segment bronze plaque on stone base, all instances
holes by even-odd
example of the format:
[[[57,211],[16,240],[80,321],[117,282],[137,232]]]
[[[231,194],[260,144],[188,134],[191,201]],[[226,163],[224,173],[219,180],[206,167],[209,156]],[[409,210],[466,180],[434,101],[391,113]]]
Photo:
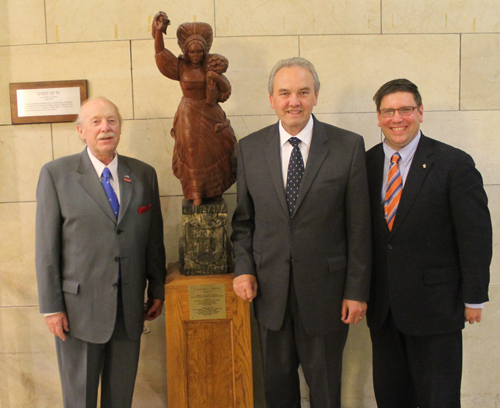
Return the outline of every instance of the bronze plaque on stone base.
[[[232,257],[230,252],[231,248],[227,235],[227,229],[228,207],[224,199],[219,200],[196,206],[187,200],[183,200],[182,213],[183,235],[180,240],[180,257],[181,273],[185,275],[206,275],[223,274],[231,272]]]

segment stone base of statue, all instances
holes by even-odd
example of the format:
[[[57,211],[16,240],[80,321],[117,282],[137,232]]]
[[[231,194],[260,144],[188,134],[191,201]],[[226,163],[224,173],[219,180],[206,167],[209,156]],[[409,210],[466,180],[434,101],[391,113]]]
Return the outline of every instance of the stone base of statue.
[[[225,200],[221,199],[198,206],[194,206],[189,200],[183,200],[182,213],[183,236],[180,238],[179,251],[180,272],[184,275],[206,275],[223,274],[231,272],[232,268],[231,246],[227,234],[228,207]]]
[[[232,286],[233,274],[205,276],[184,276],[180,274],[178,264],[173,263],[169,265],[165,289],[165,305],[167,368],[168,407],[177,408],[254,408],[252,372],[251,335],[249,303],[236,296]]]

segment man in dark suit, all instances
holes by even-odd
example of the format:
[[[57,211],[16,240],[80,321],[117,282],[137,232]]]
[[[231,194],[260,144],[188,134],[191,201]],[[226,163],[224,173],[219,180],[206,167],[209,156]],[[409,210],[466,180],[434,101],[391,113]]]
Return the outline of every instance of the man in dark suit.
[[[459,408],[462,364],[462,331],[465,321],[472,323],[481,321],[482,303],[488,300],[489,269],[492,253],[492,227],[482,180],[471,157],[462,151],[424,136],[419,129],[423,118],[423,105],[417,86],[405,79],[397,79],[383,85],[374,96],[378,118],[385,140],[366,153],[372,215],[373,266],[368,318],[373,347],[373,370],[375,394],[379,408]]]
[[[363,138],[357,134],[320,122],[311,113],[317,102],[320,84],[314,66],[302,57],[279,61],[271,73],[269,83],[270,102],[280,120],[275,124],[250,135],[239,142],[237,188],[237,205],[232,222],[235,268],[234,291],[243,299],[253,301],[258,322],[263,358],[265,391],[268,408],[300,408],[300,397],[298,368],[301,363],[310,392],[311,407],[322,408],[340,407],[340,382],[343,351],[350,323],[357,323],[365,316],[369,284],[370,256],[369,207]]]
[[[57,159],[42,166],[37,191],[36,244],[36,265],[40,307],[49,329],[56,337],[56,344],[65,408],[96,407],[99,381],[101,379],[101,407],[112,408],[131,407],[144,319],[152,320],[159,316],[163,307],[165,278],[166,274],[162,219],[156,173],[152,167],[140,161],[117,154],[116,149],[121,135],[121,118],[116,106],[106,98],[91,98],[83,104],[77,122],[77,130],[88,146],[82,153]],[[146,285],[148,298],[145,306],[144,300]]]

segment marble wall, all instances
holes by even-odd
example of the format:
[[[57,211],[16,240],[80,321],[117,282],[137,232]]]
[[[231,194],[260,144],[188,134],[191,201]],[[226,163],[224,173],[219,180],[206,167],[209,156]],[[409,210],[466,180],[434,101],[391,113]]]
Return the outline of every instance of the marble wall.
[[[158,170],[165,227],[165,242],[169,260],[177,259],[177,243],[180,232],[181,187],[170,171],[173,142],[169,132],[181,94],[178,84],[163,77],[155,66],[150,24],[155,12],[164,9],[172,21],[165,45],[178,54],[174,29],[184,21],[205,21],[215,28],[213,51],[229,57],[230,65],[227,75],[233,86],[233,96],[223,105],[239,138],[277,120],[268,103],[267,78],[274,63],[283,57],[302,56],[314,62],[323,84],[315,112],[319,119],[361,133],[368,148],[382,140],[371,98],[381,84],[396,77],[406,77],[420,86],[425,108],[423,130],[428,135],[471,152],[484,178],[496,233],[500,225],[500,163],[499,156],[500,92],[500,6],[497,0],[351,0],[312,0],[305,2],[294,0],[146,0],[1,0],[0,9],[0,173],[0,267],[0,408],[37,408],[62,406],[53,339],[38,312],[34,259],[34,234],[35,190],[40,167],[49,160],[83,149],[73,124],[11,125],[8,83],[17,82],[88,79],[90,96],[104,95],[119,105],[124,121],[120,153],[134,156],[153,165]],[[463,407],[500,408],[500,346],[500,276],[499,239],[495,233],[495,253],[491,271],[490,302],[486,305],[483,322],[466,328],[462,398]],[[151,332],[144,336],[134,406],[151,408],[167,406],[163,318],[147,325]],[[371,377],[370,339],[364,323],[351,329],[345,355],[343,408],[375,407]],[[259,363],[256,356],[256,407],[263,407]],[[225,195],[234,210],[235,187]],[[304,385],[304,406],[308,406],[306,389]]]

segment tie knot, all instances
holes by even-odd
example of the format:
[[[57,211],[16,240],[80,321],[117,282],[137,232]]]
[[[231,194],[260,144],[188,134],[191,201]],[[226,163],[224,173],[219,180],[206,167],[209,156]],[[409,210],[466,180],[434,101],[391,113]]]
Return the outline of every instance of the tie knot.
[[[301,140],[299,138],[295,137],[291,137],[288,141],[293,147],[297,147],[301,142]]]
[[[102,175],[103,178],[105,178],[109,179],[110,177],[110,169],[107,167],[106,166],[103,170]]]
[[[391,161],[393,163],[398,163],[401,158],[401,157],[399,153],[396,153],[392,156]]]

